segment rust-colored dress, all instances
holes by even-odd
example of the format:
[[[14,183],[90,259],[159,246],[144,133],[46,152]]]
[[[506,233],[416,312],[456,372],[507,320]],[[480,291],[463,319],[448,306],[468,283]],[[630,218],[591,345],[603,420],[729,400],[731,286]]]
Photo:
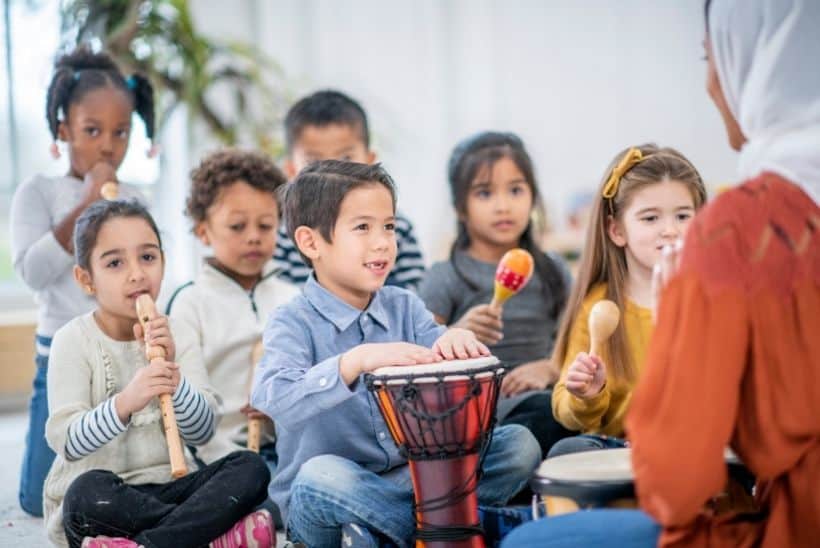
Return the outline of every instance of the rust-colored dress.
[[[761,546],[774,548],[820,546],[820,209],[800,188],[773,174],[767,173],[723,194],[698,215],[688,231],[680,271],[665,290],[642,378],[636,390],[626,424],[633,447],[633,463],[640,506],[664,526],[660,546]],[[722,450],[729,445],[758,479],[755,495],[761,511],[753,515],[711,515],[703,503],[722,490],[727,478]]]

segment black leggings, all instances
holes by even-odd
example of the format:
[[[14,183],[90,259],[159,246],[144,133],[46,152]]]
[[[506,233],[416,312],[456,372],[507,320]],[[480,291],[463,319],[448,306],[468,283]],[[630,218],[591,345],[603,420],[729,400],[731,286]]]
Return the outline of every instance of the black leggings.
[[[104,470],[91,470],[77,477],[68,488],[63,503],[63,524],[69,544],[72,548],[80,547],[84,537],[105,536],[130,538],[147,548],[180,547],[203,547],[231,528],[235,523],[248,514],[266,498],[270,472],[260,455],[247,451],[237,451],[197,471],[166,484],[127,485],[117,474]]]

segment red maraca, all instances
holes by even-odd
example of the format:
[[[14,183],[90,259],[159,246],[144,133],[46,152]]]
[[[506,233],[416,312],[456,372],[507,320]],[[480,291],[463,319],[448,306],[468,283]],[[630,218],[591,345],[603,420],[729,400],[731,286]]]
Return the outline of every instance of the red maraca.
[[[528,282],[532,275],[534,268],[534,262],[530,253],[523,249],[516,248],[505,253],[498,265],[495,276],[494,295],[490,306],[499,310],[507,300],[523,288]]]

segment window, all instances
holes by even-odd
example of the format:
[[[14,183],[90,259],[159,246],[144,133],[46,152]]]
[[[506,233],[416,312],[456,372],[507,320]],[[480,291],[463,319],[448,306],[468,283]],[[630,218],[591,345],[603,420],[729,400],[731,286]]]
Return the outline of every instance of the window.
[[[60,49],[60,6],[57,0],[34,2],[3,0],[3,7],[6,15],[0,52],[0,163],[3,167],[0,171],[0,301],[4,308],[20,303],[31,303],[28,290],[14,272],[12,267],[9,222],[10,205],[16,186],[38,173],[53,175],[67,172],[68,162],[64,154],[60,160],[53,159],[49,152],[51,140],[45,117],[45,100],[54,60]],[[149,147],[141,121],[135,117],[128,155],[118,173],[121,179],[132,183],[149,185],[158,179],[160,162],[147,158],[145,153]]]

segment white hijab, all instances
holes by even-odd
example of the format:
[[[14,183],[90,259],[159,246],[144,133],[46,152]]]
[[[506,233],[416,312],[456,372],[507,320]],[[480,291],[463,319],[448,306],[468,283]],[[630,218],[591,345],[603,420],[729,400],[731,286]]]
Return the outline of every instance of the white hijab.
[[[742,148],[739,158],[739,175],[744,179],[752,178],[764,171],[772,171],[803,187],[816,202],[820,203],[820,0],[712,0],[709,12],[709,35],[719,80],[728,105],[748,141]]]

